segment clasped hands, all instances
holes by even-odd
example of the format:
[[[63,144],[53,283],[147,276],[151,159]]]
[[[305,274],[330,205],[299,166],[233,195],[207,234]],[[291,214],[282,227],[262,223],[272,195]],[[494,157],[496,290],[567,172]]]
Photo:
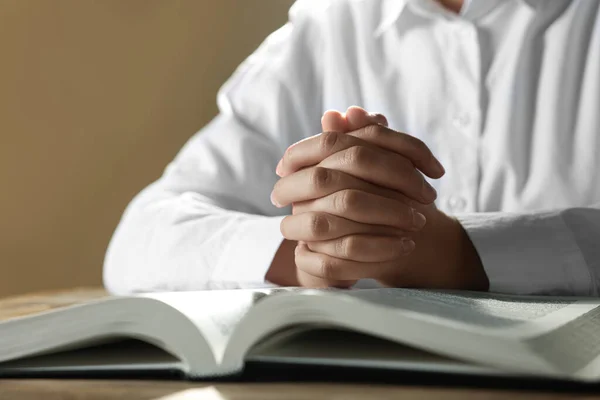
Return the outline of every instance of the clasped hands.
[[[296,278],[300,285],[307,287],[351,287],[360,279],[375,279],[385,286],[453,289],[486,290],[489,284],[477,252],[459,222],[435,208],[436,192],[422,174],[436,180],[445,174],[444,168],[425,144],[412,136],[389,129],[386,117],[379,114],[371,114],[358,107],[352,107],[344,114],[334,111],[327,112],[322,119],[323,133],[294,144],[287,149],[276,170],[279,178],[270,199],[277,208],[292,205],[293,213],[282,221],[281,231],[285,238],[296,243],[294,259]]]

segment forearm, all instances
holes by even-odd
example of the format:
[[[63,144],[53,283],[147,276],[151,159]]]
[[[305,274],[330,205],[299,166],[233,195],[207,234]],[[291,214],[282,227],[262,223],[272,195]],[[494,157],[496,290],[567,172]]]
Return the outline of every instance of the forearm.
[[[600,265],[600,252],[597,247],[600,240],[600,209],[595,207],[532,213],[513,214],[503,213],[473,214],[458,216],[481,258],[484,269],[490,279],[490,291],[519,294],[572,295],[598,295],[598,280]]]
[[[128,294],[137,292],[173,291],[213,289],[224,289],[267,286],[264,276],[282,239],[279,229],[280,218],[259,216],[229,211],[208,204],[198,195],[189,194],[150,199],[155,193],[145,192],[133,202],[124,216],[110,244],[105,261],[104,275],[105,285],[114,294]]]

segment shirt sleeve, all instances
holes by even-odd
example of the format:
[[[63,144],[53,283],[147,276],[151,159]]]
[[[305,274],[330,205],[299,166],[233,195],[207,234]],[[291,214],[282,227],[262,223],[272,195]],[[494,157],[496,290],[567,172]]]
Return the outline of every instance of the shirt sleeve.
[[[587,208],[575,208],[535,213],[512,214],[502,213],[489,213],[457,215],[479,254],[490,281],[490,291],[513,294],[563,295],[599,296],[600,261],[600,204]]]
[[[159,180],[140,193],[127,208],[111,240],[104,263],[104,282],[107,289],[114,294],[126,294],[135,292],[174,291],[268,286],[265,275],[283,239],[279,226],[283,216],[291,212],[287,209],[279,210],[270,203],[270,194],[277,179],[275,168],[284,151],[290,144],[319,132],[321,111],[320,79],[318,75],[318,28],[315,21],[298,6],[291,10],[289,23],[269,37],[252,56],[247,59],[221,89],[218,96],[220,114],[207,126],[190,139]]]

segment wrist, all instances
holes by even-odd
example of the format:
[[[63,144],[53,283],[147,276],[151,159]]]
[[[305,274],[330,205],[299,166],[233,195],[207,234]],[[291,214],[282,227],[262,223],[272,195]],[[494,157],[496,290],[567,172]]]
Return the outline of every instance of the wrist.
[[[268,282],[279,286],[290,287],[300,286],[298,279],[294,253],[297,242],[284,239],[273,259],[270,267],[264,279]]]
[[[460,286],[462,290],[485,291],[489,291],[489,281],[480,257],[476,249],[463,226],[456,218],[449,217],[453,224],[456,237],[456,247],[457,255],[455,263],[457,276],[460,280]]]

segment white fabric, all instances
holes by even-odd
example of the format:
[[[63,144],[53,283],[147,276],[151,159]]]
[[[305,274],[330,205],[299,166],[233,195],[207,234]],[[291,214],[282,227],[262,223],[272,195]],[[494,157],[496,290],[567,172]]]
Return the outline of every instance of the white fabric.
[[[446,165],[447,175],[434,183],[439,192],[438,208],[459,217],[479,252],[495,292],[598,295],[600,273],[600,206],[600,156],[600,2],[595,0],[471,0],[458,16],[431,0],[299,0],[291,10],[289,23],[274,34],[240,67],[219,93],[220,116],[193,137],[157,182],[141,193],[129,206],[110,244],[105,263],[105,284],[114,293],[265,286],[264,276],[280,243],[279,221],[291,210],[277,210],[268,199],[276,179],[274,168],[288,145],[320,132],[320,116],[328,109],[344,110],[354,104],[386,115],[392,127],[423,139]]]

